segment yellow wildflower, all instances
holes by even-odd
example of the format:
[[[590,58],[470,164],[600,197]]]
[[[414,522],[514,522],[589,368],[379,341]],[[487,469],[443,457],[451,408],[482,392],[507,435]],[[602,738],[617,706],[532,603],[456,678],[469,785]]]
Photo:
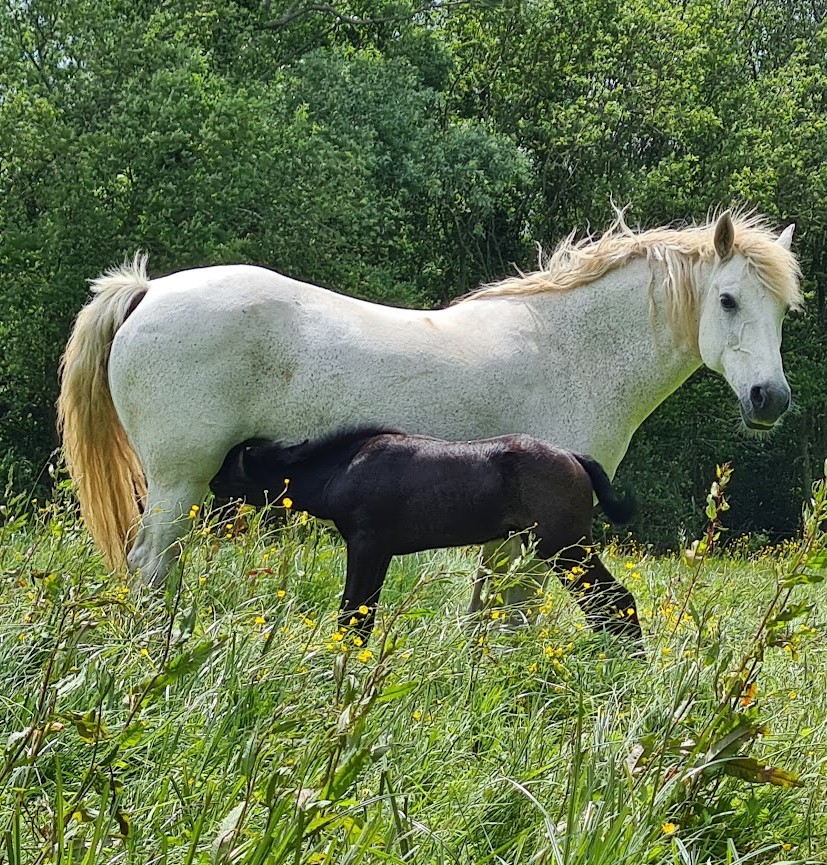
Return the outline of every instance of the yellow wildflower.
[[[360,605],[358,609],[358,611],[361,615],[365,616],[369,614],[369,608],[365,605]]]
[[[258,614],[255,618],[255,624],[257,625],[261,625],[266,624],[266,620],[263,616],[259,615]]]
[[[745,689],[740,699],[740,703],[742,707],[747,707],[754,702],[757,692],[757,685],[755,682],[751,682]]]
[[[285,597],[286,593],[287,592],[283,589],[279,589],[276,593],[277,598],[281,599]]]
[[[372,651],[368,649],[364,649],[357,654],[357,658],[360,662],[365,663],[373,657]]]
[[[662,832],[668,835],[674,833],[678,829],[678,825],[672,822],[665,822],[662,827]]]
[[[199,511],[199,507],[197,504],[193,504],[191,507],[188,515],[190,520],[194,520],[198,515]]]
[[[282,500],[282,504],[286,509],[290,509],[292,507],[293,503],[292,499],[290,498],[285,496]]]
[[[353,643],[356,647],[360,647],[363,645],[363,641],[360,637],[356,636],[353,639]]]
[[[302,622],[305,626],[309,628],[313,628],[315,626],[315,622],[314,620],[310,618],[305,616],[304,618],[303,616]]]

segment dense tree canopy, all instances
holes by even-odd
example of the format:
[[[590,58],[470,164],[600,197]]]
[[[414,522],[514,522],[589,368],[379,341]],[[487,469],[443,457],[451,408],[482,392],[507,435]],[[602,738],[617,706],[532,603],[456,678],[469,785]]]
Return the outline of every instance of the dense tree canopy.
[[[630,203],[628,218],[642,226],[704,218],[712,205],[754,205],[780,225],[796,221],[795,249],[802,261],[809,300],[807,316],[786,326],[786,364],[797,403],[784,426],[767,441],[749,440],[737,429],[735,404],[724,383],[704,371],[655,413],[636,438],[620,476],[645,504],[636,531],[642,539],[674,544],[680,525],[690,526],[715,462],[734,460],[732,525],[773,535],[796,529],[800,498],[827,452],[827,110],[827,33],[824,0],[631,0],[480,0],[314,3],[298,0],[169,0],[8,0],[0,15],[0,466],[21,488],[34,483],[55,442],[53,409],[57,363],[74,315],[86,298],[86,280],[141,248],[150,252],[153,274],[205,263],[251,261],[367,298],[397,304],[438,305],[480,283],[533,265],[536,241],[550,246],[574,228],[599,230],[611,216],[611,202]]]

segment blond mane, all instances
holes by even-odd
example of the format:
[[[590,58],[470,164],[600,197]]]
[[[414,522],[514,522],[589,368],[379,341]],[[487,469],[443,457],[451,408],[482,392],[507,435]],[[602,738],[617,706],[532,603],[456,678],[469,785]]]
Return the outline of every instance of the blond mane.
[[[574,231],[561,242],[550,256],[540,255],[540,269],[486,285],[458,299],[456,303],[499,297],[524,297],[554,291],[570,291],[590,283],[636,258],[644,258],[654,265],[650,293],[651,300],[656,269],[662,274],[665,293],[667,319],[677,335],[690,343],[697,343],[697,299],[695,274],[699,265],[713,261],[715,256],[713,241],[715,217],[701,225],[693,225],[679,229],[663,227],[637,232],[629,228],[624,219],[623,211],[616,209],[616,219],[599,238],[588,237],[576,242]],[[800,268],[796,257],[776,241],[777,237],[769,227],[766,219],[754,213],[737,212],[731,215],[735,229],[734,252],[747,259],[759,280],[770,292],[791,309],[800,309],[804,303],[799,283]]]

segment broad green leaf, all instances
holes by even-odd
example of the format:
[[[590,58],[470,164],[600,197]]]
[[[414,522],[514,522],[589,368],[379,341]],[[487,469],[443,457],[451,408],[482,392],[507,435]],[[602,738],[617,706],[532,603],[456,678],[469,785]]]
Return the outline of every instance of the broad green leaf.
[[[378,698],[376,702],[381,703],[403,698],[418,687],[418,682],[410,681],[391,686],[384,690]]]
[[[805,602],[791,605],[785,608],[768,621],[767,626],[767,630],[774,630],[795,619],[808,614],[813,608],[813,604],[809,604]]]
[[[203,641],[183,652],[172,660],[161,674],[146,682],[140,689],[146,691],[145,701],[178,679],[199,669],[225,642],[225,638],[216,639]]]
[[[325,789],[323,797],[334,801],[343,797],[355,782],[364,765],[370,761],[370,748],[362,747],[353,752],[339,768],[331,781]]]
[[[141,720],[134,721],[121,732],[119,736],[118,742],[120,749],[125,749],[133,747],[139,743],[142,739],[146,728],[146,723]]]
[[[725,774],[753,783],[769,784],[787,788],[800,787],[804,784],[795,776],[788,772],[779,768],[765,765],[753,757],[736,757],[728,760],[724,763],[722,769]]]
[[[109,735],[108,731],[102,722],[96,709],[92,709],[84,713],[70,713],[65,716],[75,727],[82,740],[88,743],[93,743],[108,739]]]
[[[709,746],[704,756],[703,765],[707,765],[720,760],[735,756],[740,749],[746,744],[753,741],[762,731],[761,726],[740,715],[736,721],[734,727],[719,739]]]
[[[210,849],[212,863],[218,863],[224,861],[224,855],[228,852],[227,848],[237,829],[245,813],[247,803],[243,801],[232,808],[222,821],[219,827]]]

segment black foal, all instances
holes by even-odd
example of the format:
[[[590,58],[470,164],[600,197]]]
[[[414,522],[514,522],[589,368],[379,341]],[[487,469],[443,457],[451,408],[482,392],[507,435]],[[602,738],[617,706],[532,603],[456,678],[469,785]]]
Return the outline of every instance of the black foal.
[[[288,447],[262,440],[251,440],[233,448],[210,486],[217,496],[244,499],[257,506],[273,500],[289,477],[288,495],[293,508],[333,522],[347,543],[347,573],[340,622],[347,627],[356,616],[361,635],[369,634],[391,556],[430,549],[483,543],[531,528],[537,540],[536,554],[561,575],[593,626],[641,640],[641,632],[633,596],[613,578],[597,556],[588,549],[592,542],[591,527],[594,493],[610,521],[626,522],[635,510],[630,499],[618,500],[601,465],[589,457],[566,451],[526,435],[509,435],[480,441],[456,442],[366,428]],[[368,616],[359,615],[359,606],[369,608]]]

